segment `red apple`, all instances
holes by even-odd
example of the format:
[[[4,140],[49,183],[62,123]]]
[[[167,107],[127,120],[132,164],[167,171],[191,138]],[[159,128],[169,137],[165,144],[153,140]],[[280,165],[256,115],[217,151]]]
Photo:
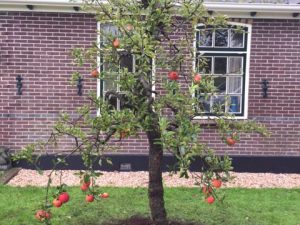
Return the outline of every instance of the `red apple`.
[[[175,71],[170,71],[168,74],[168,78],[171,80],[176,80],[174,81],[178,80],[179,76],[177,72]]]
[[[108,198],[109,196],[109,194],[108,193],[107,193],[100,194],[100,197],[103,198]]]
[[[52,203],[54,207],[58,208],[62,206],[63,203],[58,199],[54,199]]]
[[[89,181],[82,183],[85,185],[89,187],[91,183],[90,179]]]
[[[114,48],[119,48],[120,46],[120,41],[116,38],[115,38],[112,43]]]
[[[210,196],[206,198],[206,202],[209,204],[215,203],[214,202],[215,200],[213,196]]]
[[[64,192],[60,194],[58,198],[62,203],[64,203],[68,202],[70,197],[68,193],[66,192]]]
[[[237,142],[231,137],[227,137],[226,141],[227,145],[232,146]]]
[[[199,84],[201,81],[201,75],[200,74],[196,74],[194,77],[194,82],[195,84]]]
[[[220,188],[222,184],[222,181],[219,179],[213,179],[212,181],[212,185],[216,188]]]
[[[88,183],[83,183],[80,188],[82,191],[87,191],[89,187],[87,184]]]
[[[125,29],[129,32],[133,30],[134,28],[132,24],[127,24],[125,27]]]
[[[207,195],[211,193],[213,192],[211,191],[213,191],[211,187],[209,187],[206,185],[202,187],[202,194],[203,192],[206,196]]]
[[[94,196],[92,195],[87,195],[86,197],[86,201],[89,202],[93,202],[94,200]]]
[[[98,70],[97,69],[93,69],[95,70],[92,70],[91,75],[92,77],[97,78],[98,78],[99,74]]]
[[[51,217],[51,216],[50,212],[48,212],[44,210],[38,210],[35,215],[35,218],[40,221],[43,221],[47,219],[49,220]]]

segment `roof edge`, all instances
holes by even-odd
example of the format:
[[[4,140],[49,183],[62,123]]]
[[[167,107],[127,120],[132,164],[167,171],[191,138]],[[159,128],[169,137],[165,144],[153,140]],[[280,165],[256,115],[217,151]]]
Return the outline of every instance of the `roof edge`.
[[[232,18],[267,18],[278,19],[282,18],[287,19],[299,19],[300,11],[300,4],[274,4],[242,3],[219,3],[215,2],[209,3],[205,2],[204,5],[208,10],[213,12],[216,14],[222,14]],[[0,0],[0,11],[21,11],[44,12],[53,12],[86,13],[94,13],[92,12],[86,12],[78,10],[77,6],[78,7],[82,6],[83,2],[82,0],[25,0]],[[34,7],[28,7],[29,5]]]

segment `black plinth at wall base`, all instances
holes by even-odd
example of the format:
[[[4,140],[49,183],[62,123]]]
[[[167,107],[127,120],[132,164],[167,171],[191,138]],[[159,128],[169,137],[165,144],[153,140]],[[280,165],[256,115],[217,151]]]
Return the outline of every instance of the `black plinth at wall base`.
[[[300,173],[300,157],[276,157],[254,156],[232,156],[233,162],[234,171],[239,172],[260,172],[283,173]],[[124,163],[127,164],[131,164],[132,171],[148,171],[148,155],[109,155],[114,165],[109,165],[105,164],[100,167],[99,164],[95,164],[95,169],[99,169],[107,171],[120,171],[120,165]],[[83,164],[81,158],[77,155],[69,157],[67,161],[68,165],[60,168],[75,170],[84,169]],[[52,161],[54,157],[50,155],[45,155],[40,158],[40,167],[44,170],[52,168]],[[167,172],[168,168],[167,165],[172,165],[175,161],[174,157],[170,156],[165,156],[163,165],[162,169]],[[201,166],[200,160],[197,160],[192,164],[191,169],[193,171],[198,171]],[[34,169],[35,168],[24,161],[22,161],[15,165],[15,166]]]

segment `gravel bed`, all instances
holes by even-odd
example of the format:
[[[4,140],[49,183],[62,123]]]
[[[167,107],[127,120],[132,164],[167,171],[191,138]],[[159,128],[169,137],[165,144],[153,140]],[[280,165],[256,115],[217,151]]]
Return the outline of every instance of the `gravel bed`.
[[[236,178],[225,184],[224,187],[234,187],[257,188],[300,188],[300,174],[283,174],[261,173],[238,173],[232,172],[231,175]],[[148,181],[148,172],[144,171],[139,172],[103,172],[103,175],[96,180],[96,184],[100,186],[136,187],[147,187]],[[9,181],[8,185],[15,186],[46,186],[48,177],[50,171],[44,171],[43,175],[38,174],[38,172],[34,170],[30,170],[22,169],[14,178]],[[163,173],[163,181],[165,186],[170,187],[194,187],[195,179],[192,178],[195,173],[192,173],[190,179],[180,178],[176,175],[170,176],[169,173]],[[64,170],[62,173],[62,181],[69,186],[77,186],[80,184],[80,180],[78,176],[74,174],[79,171],[69,170]],[[60,172],[53,176],[53,186],[57,186],[59,183]]]

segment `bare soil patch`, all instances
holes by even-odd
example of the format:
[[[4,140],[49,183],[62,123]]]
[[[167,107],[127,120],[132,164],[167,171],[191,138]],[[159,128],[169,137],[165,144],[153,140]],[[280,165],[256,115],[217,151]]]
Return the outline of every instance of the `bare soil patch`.
[[[103,224],[106,225],[153,225],[153,224],[150,218],[143,217],[139,216],[133,216],[129,218],[128,219],[116,221],[105,223]],[[203,225],[203,224],[187,222],[169,221],[169,225]]]

